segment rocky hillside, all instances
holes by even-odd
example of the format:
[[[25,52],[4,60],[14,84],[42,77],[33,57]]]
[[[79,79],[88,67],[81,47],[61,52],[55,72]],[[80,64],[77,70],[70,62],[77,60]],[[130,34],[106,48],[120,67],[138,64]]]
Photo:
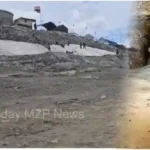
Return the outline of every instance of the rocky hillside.
[[[118,48],[124,50],[128,49],[123,45],[118,44],[115,42],[108,40],[104,38],[101,38],[97,41],[101,44],[105,44],[112,48],[113,49]]]
[[[126,64],[124,59],[115,56],[109,55],[107,55],[99,57],[92,56],[84,57],[79,56],[60,53],[55,54],[55,53],[54,53],[49,52],[41,54],[33,55],[7,56],[0,56],[0,73],[2,73],[7,70],[7,71],[11,71],[11,70],[15,71],[32,72],[57,72],[73,70],[77,70],[82,69],[89,70],[89,68],[96,70],[98,70],[104,68],[122,68],[127,67],[127,64]]]
[[[128,67],[128,60],[127,53],[122,53],[120,57],[109,55],[99,57],[95,56],[89,57],[85,57],[60,53],[61,54],[57,53],[48,52],[46,53],[36,55],[8,56],[0,56],[0,71],[1,73],[6,70],[8,71],[11,70],[15,71],[14,70],[18,71],[20,70],[30,72],[56,72],[72,70],[84,69],[93,68],[100,70],[98,69],[109,67],[118,67],[116,68]],[[1,27],[0,30],[0,39],[3,40],[9,40],[26,42],[31,43],[36,43],[44,46],[48,49],[49,45],[56,44],[57,41],[60,44],[67,44],[68,42],[71,44],[80,44],[80,42],[86,42],[87,46],[95,48],[104,49],[113,52],[115,52],[118,47],[111,44],[101,43],[96,42],[96,41],[75,35],[67,33],[64,33],[56,31],[39,31],[29,30],[14,26],[10,27]],[[122,52],[127,52],[125,48],[121,48]]]
[[[110,51],[115,52],[118,45],[116,46],[111,44],[107,44],[102,42],[95,41],[90,39],[75,35],[67,33],[64,33],[56,31],[41,31],[29,30],[21,28],[16,26],[8,27],[5,26],[0,28],[0,39],[5,40],[23,41],[24,42],[35,43],[40,44],[48,48],[48,45],[54,44],[57,42],[60,44],[67,44],[68,42],[71,44],[80,44],[80,42],[85,42],[87,45],[88,46],[95,48],[104,49]],[[120,47],[120,49],[124,51],[125,50],[124,47]]]

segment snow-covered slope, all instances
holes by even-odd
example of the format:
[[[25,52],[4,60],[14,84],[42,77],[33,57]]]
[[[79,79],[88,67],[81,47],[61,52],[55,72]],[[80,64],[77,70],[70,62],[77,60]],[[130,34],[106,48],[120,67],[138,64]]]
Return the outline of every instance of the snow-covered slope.
[[[73,52],[73,54],[77,55],[86,56],[96,56],[111,55],[115,55],[115,54],[114,52],[110,52],[106,50],[98,49],[96,48],[86,47],[86,49],[80,49],[80,46],[75,44],[70,44],[69,46],[67,45],[66,44],[64,48],[58,45],[53,45],[49,46],[51,47],[51,52],[61,52],[66,53],[66,51]]]
[[[43,53],[48,52],[48,48],[47,50],[45,47],[38,44],[34,44],[25,42],[19,42],[7,40],[0,40],[0,55],[26,55],[39,54]],[[115,53],[100,49],[88,47],[85,48],[87,49],[80,49],[80,46],[75,44],[70,44],[69,46],[67,45],[66,44],[64,48],[59,45],[51,45],[50,48],[51,48],[51,52],[61,52],[66,53],[66,51],[73,52],[73,54],[77,55],[86,56],[97,56],[110,55],[114,55]]]
[[[0,55],[24,55],[39,54],[43,53],[48,52],[48,48],[47,50],[45,47],[38,44],[34,44],[25,42],[18,42],[7,40],[0,40]]]

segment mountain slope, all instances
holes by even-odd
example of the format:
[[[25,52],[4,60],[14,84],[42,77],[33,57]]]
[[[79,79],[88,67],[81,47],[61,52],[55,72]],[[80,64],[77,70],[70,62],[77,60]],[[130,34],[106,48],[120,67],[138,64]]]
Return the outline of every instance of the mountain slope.
[[[1,27],[0,30],[0,39],[5,40],[9,40],[20,41],[24,42],[35,43],[40,44],[46,47],[46,48],[50,47],[48,45],[54,44],[57,42],[60,44],[67,44],[68,42],[71,44],[80,44],[80,42],[85,42],[87,46],[95,48],[104,49],[113,52],[117,51],[115,46],[100,43],[93,40],[82,37],[75,35],[73,35],[69,33],[64,33],[56,31],[39,31],[23,29],[19,27],[15,26],[11,26],[13,27]]]

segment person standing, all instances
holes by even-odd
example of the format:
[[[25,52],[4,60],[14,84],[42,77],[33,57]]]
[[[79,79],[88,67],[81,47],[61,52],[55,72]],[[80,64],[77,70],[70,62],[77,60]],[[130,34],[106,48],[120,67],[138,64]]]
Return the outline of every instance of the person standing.
[[[83,46],[83,48],[86,49],[86,43],[84,41]]]
[[[119,54],[119,49],[117,47],[116,52],[117,57]]]
[[[82,43],[80,41],[80,49],[82,49]]]
[[[34,30],[37,30],[37,26],[35,21],[34,26]]]

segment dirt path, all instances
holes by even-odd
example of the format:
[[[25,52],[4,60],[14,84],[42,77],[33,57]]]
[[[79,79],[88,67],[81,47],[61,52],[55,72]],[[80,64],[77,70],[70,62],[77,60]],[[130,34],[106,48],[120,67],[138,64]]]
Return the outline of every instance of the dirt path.
[[[138,77],[136,76],[140,73],[136,74],[130,78],[129,77],[130,86],[126,87],[126,90],[128,90],[126,98],[127,98],[127,100],[125,106],[126,107],[127,107],[126,111],[126,115],[125,117],[121,119],[122,123],[121,131],[119,137],[120,138],[119,143],[119,144],[121,148],[124,144],[126,147],[133,148],[150,148],[150,122],[149,118],[150,114],[150,92],[149,94],[150,88],[150,83],[148,77],[144,79],[142,77]]]

